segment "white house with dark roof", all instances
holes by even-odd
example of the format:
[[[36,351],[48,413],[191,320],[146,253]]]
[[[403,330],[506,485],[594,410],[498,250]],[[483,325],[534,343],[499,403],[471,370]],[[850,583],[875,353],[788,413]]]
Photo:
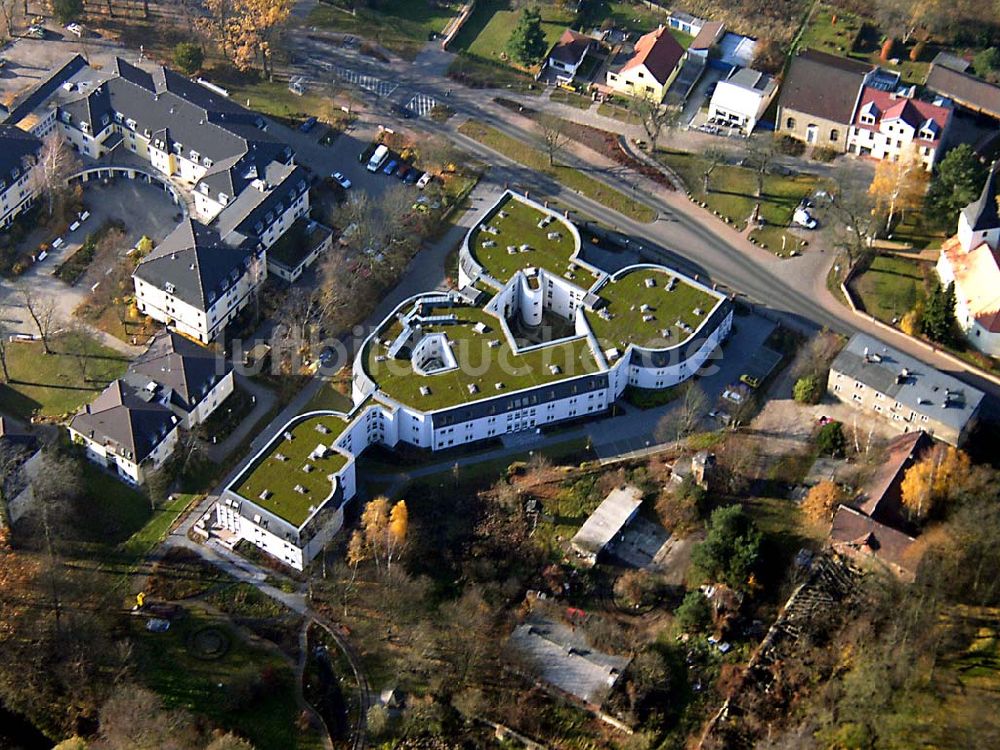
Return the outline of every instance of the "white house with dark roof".
[[[172,454],[179,438],[179,419],[169,407],[165,396],[151,388],[137,388],[122,378],[111,383],[99,396],[72,419],[68,428],[73,442],[83,445],[89,459],[116,472],[120,477],[131,483],[141,484],[145,481],[147,472],[158,469]]]
[[[1000,179],[998,175],[998,164],[994,163],[979,198],[964,208],[959,217],[957,234],[944,243],[936,267],[937,274],[943,284],[954,283],[956,303],[955,316],[969,343],[981,352],[1000,358],[1000,213],[997,202],[1000,197]]]
[[[23,211],[30,206],[35,196],[31,176],[31,172],[37,160],[42,144],[39,138],[14,126],[0,124],[0,228],[6,228]]]
[[[596,41],[588,36],[567,28],[551,49],[547,58],[547,66],[555,72],[560,82],[569,82],[574,79],[581,64]]]

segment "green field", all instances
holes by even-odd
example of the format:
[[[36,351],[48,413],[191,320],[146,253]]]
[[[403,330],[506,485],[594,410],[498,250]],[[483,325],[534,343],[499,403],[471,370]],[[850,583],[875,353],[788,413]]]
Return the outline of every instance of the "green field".
[[[891,256],[877,256],[872,261],[869,268],[851,282],[852,289],[859,298],[864,308],[868,313],[885,322],[891,322],[902,317],[924,299],[925,295],[923,285],[924,279],[928,271],[926,265],[910,259]]]
[[[754,231],[750,236],[772,252],[782,252],[782,237],[784,237],[786,251],[799,246],[800,238],[784,230],[790,225],[795,208],[801,200],[826,184],[815,175],[803,174],[788,176],[769,174],[765,176],[762,197],[756,197],[756,175],[751,169],[725,165],[716,167],[709,179],[709,192],[705,193],[703,176],[706,162],[701,156],[692,153],[662,150],[657,152],[657,158],[678,173],[690,192],[693,200],[706,203],[708,208],[726,219],[740,231],[744,229],[756,203],[760,202],[760,214],[765,222],[765,227]]]
[[[123,374],[128,365],[128,359],[90,337],[73,335],[52,338],[50,344],[53,354],[45,354],[41,342],[15,342],[7,346],[8,381],[0,384],[0,411],[27,421],[33,416],[52,417],[64,417],[72,414],[95,398],[108,383]]]
[[[331,448],[346,426],[346,422],[338,416],[328,415],[303,418],[287,431],[293,439],[280,438],[265,455],[237,480],[234,492],[297,527],[306,521],[312,509],[318,508],[329,496],[333,490],[333,483],[329,477],[343,468],[347,461],[346,455],[329,449],[324,457],[309,457],[320,444]],[[328,432],[320,432],[319,427],[325,428]],[[303,491],[296,491],[295,486],[301,487]]]
[[[436,0],[380,0],[377,10],[359,7],[354,15],[337,8],[336,3],[320,2],[310,12],[307,23],[312,26],[370,39],[407,58],[413,58],[423,45],[435,34],[441,34],[450,21],[458,15],[461,2],[440,2]]]
[[[245,641],[226,618],[213,616],[197,609],[189,609],[180,620],[174,621],[167,633],[148,633],[136,617],[132,627],[136,643],[136,656],[140,666],[138,673],[142,680],[162,697],[167,707],[184,707],[248,738],[259,748],[281,748],[285,750],[318,750],[324,746],[314,731],[300,732],[295,725],[299,710],[296,704],[292,670],[275,651],[260,644]],[[219,656],[207,659],[195,646],[210,634],[219,634],[224,645]],[[246,691],[245,685],[257,683],[257,691]]]
[[[498,62],[507,62],[505,50],[507,43],[520,15],[520,10],[513,10],[511,0],[479,0],[473,12],[451,45],[452,50]],[[557,41],[563,32],[574,20],[573,13],[550,4],[541,4],[542,25],[549,49]]]
[[[655,220],[657,213],[652,208],[597,180],[572,167],[556,165],[550,167],[547,155],[531,145],[510,137],[495,128],[471,119],[459,126],[459,132],[476,141],[529,168],[546,174],[567,188],[635,220],[648,223]]]
[[[337,390],[332,383],[325,383],[322,387],[316,392],[303,409],[301,413],[324,410],[339,411],[346,414],[353,410],[353,402],[351,398]]]
[[[671,291],[667,291],[672,275],[668,272],[646,269],[631,272],[604,286],[599,291],[600,297],[608,301],[606,309],[611,316],[610,321],[595,313],[587,312],[587,318],[603,350],[616,346],[622,354],[630,343],[642,346],[667,347],[678,345],[692,336],[676,325],[678,319],[696,331],[719,301],[717,298],[679,279]],[[646,286],[647,279],[653,280],[654,286]],[[650,314],[653,318],[650,322],[642,319]]]

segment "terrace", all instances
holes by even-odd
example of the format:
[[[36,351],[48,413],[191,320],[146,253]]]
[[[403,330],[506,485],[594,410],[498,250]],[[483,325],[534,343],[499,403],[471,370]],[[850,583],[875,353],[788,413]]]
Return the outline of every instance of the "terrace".
[[[565,221],[540,210],[508,194],[469,235],[469,251],[487,273],[502,283],[506,283],[517,270],[538,267],[562,276],[572,269],[571,259],[578,250],[576,235]],[[587,289],[595,280],[579,284]],[[489,228],[497,230],[495,235]]]
[[[600,368],[586,340],[581,338],[519,353],[513,351],[496,318],[480,308],[457,305],[437,307],[425,312],[425,316],[455,316],[455,322],[422,323],[421,335],[444,334],[458,366],[445,371],[423,375],[416,372],[406,349],[396,358],[389,356],[389,345],[402,331],[402,324],[396,318],[369,341],[365,357],[365,370],[383,393],[401,403],[428,411],[469,403],[568,378],[598,372]]]
[[[244,473],[234,490],[237,494],[296,527],[300,527],[308,518],[311,512],[322,504],[332,493],[334,485],[330,478],[346,465],[348,458],[332,446],[347,426],[345,417],[335,414],[307,415],[272,441],[267,450]],[[325,446],[324,451],[317,451],[318,446]]]
[[[654,268],[641,268],[626,273],[612,280],[598,290],[598,294],[607,304],[599,310],[586,313],[587,319],[603,349],[617,347],[623,352],[629,344],[652,348],[663,348],[675,346],[689,339],[708,317],[719,301],[718,297],[685,281],[664,269]]]

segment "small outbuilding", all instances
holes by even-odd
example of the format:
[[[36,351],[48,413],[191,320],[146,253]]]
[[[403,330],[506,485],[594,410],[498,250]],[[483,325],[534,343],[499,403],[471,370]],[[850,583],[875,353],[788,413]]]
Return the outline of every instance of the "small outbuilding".
[[[581,557],[585,564],[592,566],[596,564],[600,554],[610,548],[621,532],[635,516],[642,502],[642,494],[638,487],[626,486],[612,491],[584,523],[571,542],[572,549]]]

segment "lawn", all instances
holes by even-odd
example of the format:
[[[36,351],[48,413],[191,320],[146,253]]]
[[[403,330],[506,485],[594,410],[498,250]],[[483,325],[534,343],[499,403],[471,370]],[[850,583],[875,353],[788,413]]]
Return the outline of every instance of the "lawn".
[[[370,39],[406,58],[413,58],[433,35],[441,34],[452,19],[457,17],[461,2],[440,2],[436,0],[380,0],[377,9],[360,8],[353,14],[337,8],[336,3],[320,2],[311,10],[307,21],[309,25]]]
[[[74,537],[83,542],[102,545],[110,548],[127,542],[130,538],[144,530],[153,516],[148,498],[139,491],[89,461],[81,461],[81,480],[90,512],[80,517],[74,529]]]
[[[310,222],[304,218],[300,218],[293,223],[287,232],[278,239],[268,250],[268,261],[273,260],[292,271],[298,267],[330,234],[326,228],[319,224],[313,224],[310,232]]]
[[[168,707],[182,707],[203,715],[213,722],[246,736],[259,748],[281,748],[285,750],[318,750],[324,746],[314,731],[300,732],[295,725],[299,710],[296,704],[292,670],[274,650],[244,640],[227,619],[211,615],[197,609],[189,609],[166,633],[156,634],[146,631],[137,617],[132,625],[141,679],[162,697]],[[197,645],[210,639],[221,646],[216,652],[196,651]],[[247,692],[248,683],[257,687]]]
[[[123,374],[128,364],[128,358],[85,335],[74,335],[51,338],[52,354],[45,354],[41,342],[16,342],[9,345],[7,351],[8,382],[0,384],[0,410],[27,421],[33,416],[62,418],[72,414],[91,401],[112,380]]]
[[[521,11],[513,9],[510,0],[480,0],[471,15],[453,41],[451,47],[452,51],[461,52],[495,62],[509,63],[505,50],[512,31],[516,25]],[[574,14],[550,3],[540,5],[543,30],[545,34],[547,49],[551,48],[574,19]]]
[[[621,122],[632,125],[639,125],[640,121],[638,117],[632,113],[626,108],[606,102],[600,104],[597,111],[599,115],[606,117],[615,119]]]
[[[605,19],[610,19],[616,28],[643,33],[653,30],[666,21],[667,15],[665,11],[648,8],[640,3],[634,3],[629,0],[598,0],[588,4],[583,21],[584,28],[599,27]],[[686,49],[694,37],[672,29],[671,32]]]
[[[350,396],[339,391],[333,383],[324,383],[303,409],[302,413],[320,410],[327,410],[338,411],[347,414],[353,409],[353,402]]]
[[[923,284],[929,269],[927,265],[907,258],[880,255],[873,259],[868,269],[851,281],[851,287],[868,313],[885,322],[893,323],[913,308],[925,298]]]
[[[468,137],[531,169],[546,174],[567,188],[637,221],[652,222],[657,214],[652,208],[597,180],[572,167],[556,165],[550,167],[547,155],[534,146],[513,138],[486,124],[472,120],[460,125],[459,131]]]
[[[333,491],[333,482],[328,478],[346,465],[347,459],[342,453],[330,450],[322,457],[311,455],[320,444],[331,447],[346,426],[344,420],[335,416],[318,416],[302,420],[282,433],[293,438],[280,437],[270,444],[269,450],[234,482],[234,491],[238,494],[297,527],[306,521],[312,510],[319,507]]]
[[[898,41],[890,59],[898,59],[898,64],[879,59],[883,34],[872,19],[865,19],[841,9],[825,5],[818,5],[810,18],[799,44],[799,48],[810,48],[879,65],[887,69],[900,73],[905,83],[920,84],[926,79],[930,61],[938,51],[934,45],[927,45],[918,61],[910,61],[909,56],[915,40],[904,46]]]
[[[303,121],[310,116],[315,116],[321,121],[336,127],[349,117],[334,102],[332,98],[307,89],[307,93],[300,96],[290,91],[286,82],[258,80],[259,81],[243,81],[237,84],[224,84],[235,102],[252,110],[291,124]]]
[[[556,89],[550,96],[551,101],[576,107],[583,110],[589,110],[593,104],[593,102],[590,97],[568,91],[564,89]]]
[[[761,203],[760,214],[765,221],[765,227],[752,233],[751,237],[773,252],[781,252],[784,235],[786,251],[799,246],[800,238],[783,230],[790,225],[795,208],[801,200],[826,184],[820,178],[810,174],[800,174],[789,176],[770,174],[765,176],[763,194],[760,198],[756,197],[756,174],[750,169],[727,165],[716,167],[710,177],[708,194],[704,190],[704,178],[705,161],[700,155],[684,152],[661,150],[656,153],[658,159],[678,173],[696,202],[707,204],[707,208],[717,213],[742,232],[757,202]]]

